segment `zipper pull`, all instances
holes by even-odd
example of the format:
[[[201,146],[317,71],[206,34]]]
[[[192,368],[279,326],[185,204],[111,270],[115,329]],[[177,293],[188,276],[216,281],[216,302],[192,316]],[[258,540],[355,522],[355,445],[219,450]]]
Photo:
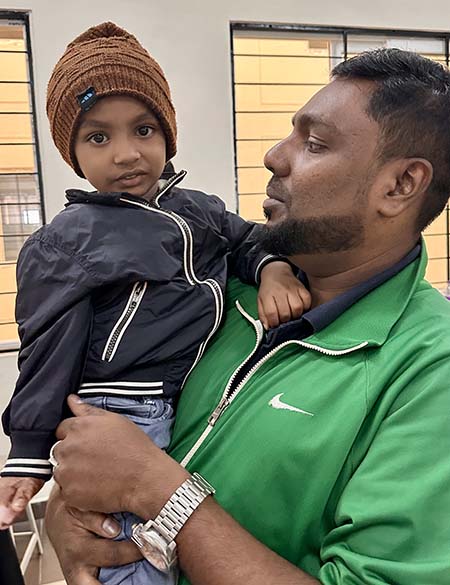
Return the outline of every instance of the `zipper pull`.
[[[144,286],[144,281],[140,281],[138,285],[135,290],[135,295],[139,295],[142,290]]]
[[[217,406],[213,412],[210,416],[208,420],[208,424],[212,427],[216,424],[217,421],[229,404],[229,400],[226,398],[222,398],[222,399]]]

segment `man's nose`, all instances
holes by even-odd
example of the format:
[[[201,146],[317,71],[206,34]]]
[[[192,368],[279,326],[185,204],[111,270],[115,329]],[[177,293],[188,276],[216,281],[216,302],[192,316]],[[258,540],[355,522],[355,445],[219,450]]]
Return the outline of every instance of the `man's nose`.
[[[265,155],[264,160],[264,166],[276,176],[285,176],[289,174],[290,167],[287,144],[288,138],[286,138],[272,147]]]
[[[116,144],[116,147],[114,151],[114,163],[118,165],[129,165],[134,163],[138,161],[141,157],[140,152],[136,146],[133,141],[126,140],[122,140]]]

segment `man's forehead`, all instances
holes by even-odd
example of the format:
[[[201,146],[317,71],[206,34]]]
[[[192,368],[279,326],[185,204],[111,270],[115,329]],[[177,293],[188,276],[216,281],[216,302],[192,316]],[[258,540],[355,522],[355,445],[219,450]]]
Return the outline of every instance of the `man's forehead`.
[[[317,125],[342,133],[353,132],[359,128],[369,126],[374,123],[368,115],[367,108],[373,85],[369,82],[354,80],[334,80],[316,93],[294,116],[293,123],[298,123],[310,126]]]

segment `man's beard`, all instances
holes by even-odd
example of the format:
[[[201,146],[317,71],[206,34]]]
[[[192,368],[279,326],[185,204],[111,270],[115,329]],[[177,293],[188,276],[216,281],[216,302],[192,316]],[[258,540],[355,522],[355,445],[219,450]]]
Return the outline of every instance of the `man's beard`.
[[[287,219],[274,226],[264,225],[259,236],[260,243],[267,253],[283,256],[293,256],[303,254],[310,254],[331,253],[349,250],[356,247],[364,241],[364,230],[362,220],[357,214],[356,216],[330,216],[319,218],[295,219]]]

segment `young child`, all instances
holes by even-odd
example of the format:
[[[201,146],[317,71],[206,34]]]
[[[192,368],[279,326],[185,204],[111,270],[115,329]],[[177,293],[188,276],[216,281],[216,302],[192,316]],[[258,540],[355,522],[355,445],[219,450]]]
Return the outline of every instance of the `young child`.
[[[186,174],[183,170],[166,181],[159,180],[166,164],[176,153],[176,121],[169,88],[161,68],[132,35],[112,23],[103,23],[84,32],[71,43],[55,67],[48,86],[47,111],[54,142],[66,162],[97,191],[68,190],[66,209],[29,238],[21,250],[17,268],[18,290],[16,313],[21,341],[19,357],[20,375],[11,401],[3,416],[4,431],[11,437],[12,448],[0,478],[0,523],[5,529],[18,515],[52,472],[49,456],[58,423],[67,415],[66,395],[76,392],[94,405],[126,415],[141,426],[159,447],[168,447],[175,400],[222,319],[226,282],[230,271],[245,282],[261,283],[259,293],[260,317],[266,327],[300,315],[309,304],[309,294],[293,274],[288,263],[263,253],[258,243],[259,227],[226,210],[220,198],[177,186]],[[100,571],[102,583],[160,583],[167,579],[145,561],[120,568]],[[131,525],[136,519],[124,513],[122,538],[130,538]]]

